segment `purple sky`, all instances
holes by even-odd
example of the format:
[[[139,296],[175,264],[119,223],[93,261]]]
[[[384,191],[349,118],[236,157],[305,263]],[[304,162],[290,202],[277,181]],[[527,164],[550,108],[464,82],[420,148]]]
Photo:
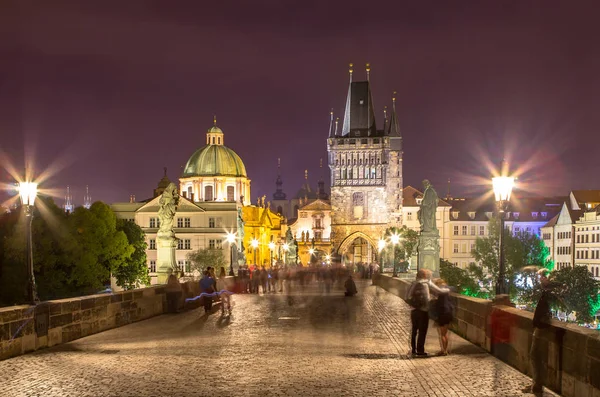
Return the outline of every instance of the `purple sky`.
[[[334,1],[163,1],[41,2],[3,1],[0,6],[0,147],[18,168],[23,166],[25,153],[35,152],[37,173],[55,162],[64,166],[47,181],[44,187],[62,188],[71,184],[75,203],[80,205],[86,184],[94,200],[126,201],[131,193],[140,199],[149,197],[167,165],[169,178],[175,181],[188,158],[203,143],[214,113],[225,134],[225,142],[243,158],[252,182],[252,198],[274,192],[277,158],[281,157],[285,192],[291,197],[299,188],[306,168],[314,186],[319,176],[319,158],[326,158],[326,141],[330,108],[341,116],[347,90],[347,63],[355,62],[355,79],[363,78],[365,62],[372,63],[371,79],[379,127],[384,105],[390,106],[392,90],[398,92],[397,107],[404,138],[404,184],[420,187],[420,180],[428,177],[443,195],[450,177],[454,194],[474,191],[474,178],[489,176],[484,164],[508,156],[513,167],[523,169],[521,180],[527,190],[545,194],[566,194],[569,189],[600,188],[599,136],[600,114],[600,29],[597,4],[569,1],[422,1],[416,2]],[[4,171],[1,182],[10,180]]]

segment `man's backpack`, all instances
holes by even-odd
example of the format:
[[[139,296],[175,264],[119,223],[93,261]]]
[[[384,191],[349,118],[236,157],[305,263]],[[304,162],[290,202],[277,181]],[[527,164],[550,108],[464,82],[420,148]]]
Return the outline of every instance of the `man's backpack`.
[[[429,288],[423,282],[416,281],[414,286],[412,290],[411,297],[410,295],[408,304],[414,308],[419,309],[426,308],[428,303],[427,294],[426,288]]]

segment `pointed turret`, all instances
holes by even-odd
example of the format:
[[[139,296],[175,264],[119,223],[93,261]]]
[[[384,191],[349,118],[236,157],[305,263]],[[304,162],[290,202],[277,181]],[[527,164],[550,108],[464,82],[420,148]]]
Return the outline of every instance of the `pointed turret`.
[[[400,131],[398,118],[396,110],[396,92],[394,91],[392,98],[392,111],[389,123],[389,127],[387,133],[387,135],[389,135],[393,137],[401,137],[401,133]]]
[[[87,209],[88,209],[91,207],[92,201],[91,197],[89,194],[89,188],[86,184],[86,193],[83,200],[83,207]]]
[[[330,118],[329,133],[329,137],[331,138],[335,137],[337,131],[336,130],[334,124],[334,115],[333,108],[330,112]]]
[[[282,181],[280,169],[281,163],[280,158],[278,158],[277,178],[276,181],[276,191],[273,195],[273,199],[276,200],[284,200],[286,199],[286,195],[283,191],[282,186],[283,182]]]
[[[353,82],[352,77],[353,69],[350,63],[350,80],[348,92],[341,135],[346,137],[349,133],[353,136],[373,136],[377,134],[374,114],[372,97],[370,87],[370,81]],[[368,71],[370,75],[370,66],[368,66]]]
[[[65,203],[63,207],[65,212],[70,213],[72,213],[74,210],[74,206],[72,202],[72,197],[70,192],[70,188],[71,187],[67,186],[67,193],[65,197]]]
[[[325,189],[325,184],[323,174],[323,160],[321,157],[320,161],[320,165],[321,173],[320,178],[318,182],[318,188],[317,197],[320,199],[327,200],[329,197],[326,192]]]

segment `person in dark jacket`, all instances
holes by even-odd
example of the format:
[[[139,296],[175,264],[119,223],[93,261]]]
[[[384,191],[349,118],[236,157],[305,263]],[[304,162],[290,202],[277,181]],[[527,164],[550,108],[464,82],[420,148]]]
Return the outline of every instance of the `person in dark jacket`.
[[[345,283],[345,290],[346,288],[345,296],[355,296],[358,292],[354,281],[350,272],[347,279]]]
[[[436,355],[443,356],[448,355],[448,344],[449,340],[448,333],[448,328],[453,319],[453,306],[448,293],[438,295],[437,299],[431,302],[432,306],[432,310],[435,315],[434,320],[437,326],[441,350]],[[445,281],[441,279],[436,279],[434,284],[441,289],[448,287]]]
[[[550,281],[548,277],[549,273],[548,269],[543,268],[537,272],[542,292],[541,296],[538,302],[534,313],[533,324],[534,329],[530,354],[530,361],[533,383],[530,390],[531,393],[539,396],[543,396],[543,387],[545,375],[544,362],[544,356],[548,354],[543,348],[543,344],[540,339],[542,330],[551,326],[551,320],[552,316],[550,307],[553,289],[558,285]]]

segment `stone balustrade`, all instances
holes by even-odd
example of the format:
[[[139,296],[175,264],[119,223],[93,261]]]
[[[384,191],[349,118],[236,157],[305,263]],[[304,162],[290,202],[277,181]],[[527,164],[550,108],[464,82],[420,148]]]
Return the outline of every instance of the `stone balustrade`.
[[[42,348],[56,345],[93,334],[165,313],[167,309],[167,293],[165,284],[134,290],[49,301],[33,306],[25,305],[0,308],[0,360],[12,357]],[[197,281],[181,282],[182,292],[179,303],[181,309],[184,305],[184,299],[199,295],[199,286]],[[187,305],[194,307],[198,305]]]
[[[455,307],[455,319],[451,327],[454,332],[498,357],[523,373],[530,375],[529,354],[533,331],[533,313],[502,305],[494,305],[491,301],[450,293]],[[548,352],[544,365],[546,371],[546,385],[553,390],[567,397],[600,397],[600,332],[575,325],[553,320],[549,328],[542,330],[540,337]],[[502,311],[502,318],[510,324],[510,334],[511,342],[508,349],[497,349],[492,344],[492,331],[490,318],[493,308]],[[373,279],[375,284],[404,299],[411,281],[381,275]]]

